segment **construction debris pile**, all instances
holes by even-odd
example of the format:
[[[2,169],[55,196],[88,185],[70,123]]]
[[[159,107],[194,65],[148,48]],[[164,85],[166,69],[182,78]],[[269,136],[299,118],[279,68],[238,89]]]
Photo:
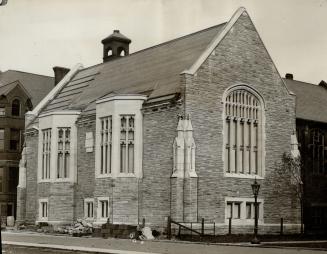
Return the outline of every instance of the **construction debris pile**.
[[[61,226],[54,228],[54,232],[57,233],[64,234],[68,234],[74,236],[80,236],[91,235],[93,232],[93,228],[94,230],[93,224],[81,219],[77,219],[77,221],[71,225],[63,226]]]

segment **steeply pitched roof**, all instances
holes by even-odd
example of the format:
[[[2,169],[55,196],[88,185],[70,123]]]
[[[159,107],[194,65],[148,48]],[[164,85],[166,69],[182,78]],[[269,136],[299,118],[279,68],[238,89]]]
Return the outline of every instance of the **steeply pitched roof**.
[[[17,79],[16,81],[9,83],[5,85],[0,84],[0,95],[4,95],[6,96],[16,87],[20,87],[20,89],[22,89],[26,95],[30,98],[31,96],[29,93],[22,85]]]
[[[327,90],[325,87],[295,80],[285,79],[284,80],[289,90],[296,94],[296,117],[300,119],[310,120],[314,121],[323,122],[327,122]]]
[[[5,85],[1,84],[0,85],[0,95],[7,95],[10,91],[16,87],[17,83],[13,82]]]
[[[43,112],[48,111],[68,109],[83,109],[92,107],[89,103],[94,103],[97,99],[111,93],[122,94],[147,94],[152,98],[163,96],[180,92],[180,73],[189,68],[196,60],[220,31],[221,31],[225,24],[221,24],[174,40],[163,43],[105,63],[84,69],[78,72],[76,76],[69,82],[49,105],[45,108]]]
[[[30,94],[33,107],[35,107],[41,100],[54,86],[54,80],[52,77],[35,74],[12,70],[9,70],[4,72],[0,72],[0,90],[2,86],[5,86],[1,89],[9,89],[8,83],[14,85],[13,82],[18,81],[26,90]]]

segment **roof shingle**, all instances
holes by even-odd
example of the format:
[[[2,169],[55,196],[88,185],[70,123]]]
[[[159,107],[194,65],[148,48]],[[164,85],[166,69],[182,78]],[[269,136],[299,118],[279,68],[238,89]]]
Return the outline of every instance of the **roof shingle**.
[[[180,92],[180,73],[189,68],[200,55],[219,32],[221,31],[225,23],[213,27],[170,41],[151,47],[117,59],[81,70],[61,91],[56,97],[44,110],[47,111],[69,109],[81,109],[90,108],[90,103],[94,103],[99,98],[111,93],[122,94],[148,94],[152,98],[163,96]],[[83,77],[85,81],[78,84],[77,80]],[[66,102],[62,97],[66,94]],[[76,84],[76,89],[72,89],[74,84]],[[58,103],[56,107],[53,103]]]
[[[289,90],[293,92],[296,96],[296,117],[300,119],[322,122],[327,122],[327,89],[321,86],[316,85],[299,81],[287,79],[284,80]]]
[[[54,86],[54,78],[52,77],[29,73],[13,70],[9,70],[4,72],[0,72],[0,87],[5,86],[16,81],[19,81],[21,85],[25,88],[30,95],[33,106],[34,107],[45,97]]]

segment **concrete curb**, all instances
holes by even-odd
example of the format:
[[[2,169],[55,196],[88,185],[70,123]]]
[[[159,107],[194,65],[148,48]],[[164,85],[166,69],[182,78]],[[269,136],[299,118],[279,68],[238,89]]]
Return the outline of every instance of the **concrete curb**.
[[[326,251],[326,248],[317,248],[294,246],[283,246],[283,244],[290,244],[323,243],[327,243],[327,240],[298,241],[289,241],[267,242],[262,242],[259,244],[251,244],[250,242],[226,243],[195,242],[187,241],[159,239],[161,240],[149,240],[146,242],[159,242],[171,244],[190,244],[205,245],[238,247],[261,248],[287,249],[309,250],[318,251]],[[76,246],[57,245],[45,244],[23,242],[3,241],[3,244],[31,247],[41,247],[45,248],[73,250],[88,252],[109,253],[116,254],[120,254],[124,253],[129,254],[160,254],[158,253],[142,252],[118,250],[110,249],[96,248],[92,248]],[[2,232],[2,234],[17,234],[22,235],[29,236],[38,235],[36,236],[58,237],[62,237],[64,238],[73,236],[58,234],[46,234],[34,232],[10,232]],[[121,240],[123,241],[128,239],[115,239],[116,240]],[[103,239],[101,238],[94,238],[97,239]],[[90,239],[91,237],[85,237]]]
[[[141,252],[136,251],[120,250],[110,249],[96,248],[84,247],[76,246],[56,245],[49,244],[31,243],[21,242],[7,241],[3,241],[2,244],[5,245],[9,245],[25,247],[30,247],[47,249],[58,250],[59,250],[80,251],[94,253],[118,254],[159,254],[161,253]]]

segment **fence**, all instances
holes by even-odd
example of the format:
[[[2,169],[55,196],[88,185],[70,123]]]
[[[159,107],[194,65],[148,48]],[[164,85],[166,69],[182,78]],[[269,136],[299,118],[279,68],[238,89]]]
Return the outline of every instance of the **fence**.
[[[179,222],[172,220],[170,216],[167,219],[167,238],[171,240],[172,234],[172,229],[173,227],[178,229],[178,231],[177,235],[179,236],[181,235],[181,231],[182,229],[188,231],[191,236],[193,235],[191,234],[196,234],[202,237],[206,235],[216,236],[216,223],[214,222],[205,222],[204,218],[201,219],[201,222],[189,222],[187,223],[183,222]],[[280,218],[280,228],[278,233],[281,235],[285,234],[284,233],[284,222],[283,218]],[[233,227],[232,222],[232,218],[228,218],[228,234],[231,235]],[[251,225],[247,225],[248,227],[252,227]],[[200,228],[199,226],[200,223]]]

